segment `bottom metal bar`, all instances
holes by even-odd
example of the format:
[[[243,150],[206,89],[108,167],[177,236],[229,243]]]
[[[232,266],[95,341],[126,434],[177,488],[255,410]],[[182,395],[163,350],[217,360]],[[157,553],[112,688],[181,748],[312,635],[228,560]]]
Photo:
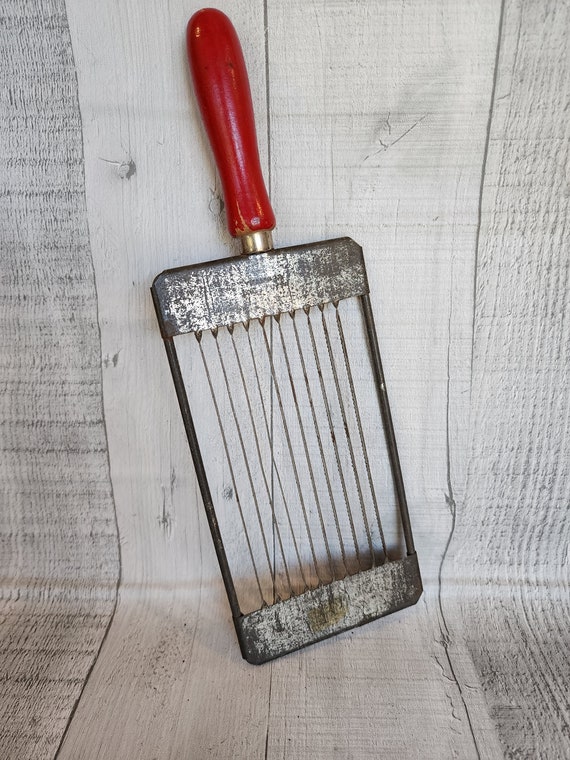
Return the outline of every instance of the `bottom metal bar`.
[[[331,583],[287,600],[234,619],[243,657],[252,664],[261,664],[314,643],[415,604],[420,597],[423,590],[416,553]]]

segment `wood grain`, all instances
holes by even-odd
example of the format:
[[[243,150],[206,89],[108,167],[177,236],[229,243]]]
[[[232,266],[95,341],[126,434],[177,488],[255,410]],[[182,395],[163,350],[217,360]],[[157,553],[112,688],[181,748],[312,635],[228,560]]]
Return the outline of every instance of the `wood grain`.
[[[160,269],[226,255],[232,248],[220,217],[219,191],[187,81],[183,47],[184,25],[195,6],[171,2],[167,16],[151,2],[115,4],[108,0],[91,9],[76,1],[67,4],[77,60],[84,129],[88,204],[99,293],[103,352],[119,360],[103,377],[113,481],[122,545],[123,581],[115,620],[63,745],[60,758],[125,757],[372,757],[499,757],[484,701],[471,700],[470,717],[445,657],[437,600],[439,566],[451,525],[448,499],[448,392],[467,410],[472,318],[471,302],[480,177],[492,83],[499,10],[493,3],[419,3],[414,9],[396,2],[388,6],[309,3],[220,3],[237,25],[250,73],[262,152],[278,217],[277,246],[350,233],[365,249],[427,592],[419,607],[264,668],[252,669],[239,659],[148,295],[149,282]],[[466,412],[452,433],[459,442],[465,437]],[[431,64],[425,67],[426,27]],[[136,165],[129,179],[118,170]],[[477,40],[469,30],[474,23],[481,31]],[[478,751],[472,733],[474,724],[479,732]],[[465,667],[476,690],[477,675]]]
[[[568,4],[509,0],[384,2],[238,0],[218,2],[237,26],[250,76],[262,158],[277,216],[277,246],[348,234],[363,245],[411,513],[426,590],[418,606],[262,667],[248,666],[239,654],[150,298],[149,285],[159,270],[238,252],[225,230],[219,186],[189,85],[184,48],[184,26],[199,2],[132,0],[9,2],[0,27],[3,90],[0,231],[3,249],[0,315],[2,322],[2,557],[2,719],[0,757],[23,758],[244,758],[554,758],[570,756],[568,636],[568,321],[568,79]],[[119,567],[117,528],[121,547],[121,585],[111,626]]]
[[[0,479],[2,511],[0,533],[2,642],[0,649],[2,692],[0,703],[0,757],[9,759],[53,757],[100,646],[114,607],[119,568],[116,526],[109,473],[101,393],[101,361],[96,298],[85,204],[81,127],[75,69],[64,4],[56,1],[33,4],[11,0],[4,4],[0,29],[1,114],[0,231],[2,251],[0,297],[2,392],[0,396]]]
[[[561,758],[570,756],[570,738],[568,634],[569,604],[568,548],[570,533],[568,506],[569,461],[567,456],[569,429],[568,371],[570,345],[568,231],[569,201],[568,167],[570,130],[567,113],[570,84],[570,66],[567,35],[570,21],[569,4],[506,1],[505,13],[482,198],[481,230],[478,249],[472,395],[472,431],[465,501],[458,503],[457,524],[443,581],[450,590],[456,585],[465,641],[484,685],[485,697],[508,758]],[[453,608],[453,594],[447,593],[445,610]]]

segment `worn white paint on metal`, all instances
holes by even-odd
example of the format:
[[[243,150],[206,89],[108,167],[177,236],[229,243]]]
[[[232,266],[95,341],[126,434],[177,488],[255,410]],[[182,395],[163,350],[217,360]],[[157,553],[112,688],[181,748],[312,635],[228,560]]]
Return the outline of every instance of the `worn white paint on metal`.
[[[240,33],[251,78],[264,164],[278,218],[276,246],[349,235],[363,247],[426,594],[416,607],[257,669],[241,661],[200,503],[148,289],[158,271],[239,252],[224,230],[218,186],[190,92],[183,51],[184,26],[199,3],[111,2],[43,2],[30,20],[30,4],[9,3],[1,54],[12,75],[2,103],[3,134],[29,148],[38,136],[48,162],[7,161],[3,242],[19,246],[2,309],[8,326],[2,380],[19,383],[17,396],[4,394],[6,515],[2,547],[10,548],[2,622],[17,644],[4,650],[7,757],[51,756],[66,731],[59,758],[199,758],[560,757],[568,756],[567,590],[567,322],[567,217],[568,83],[567,8],[564,3],[471,1],[367,2],[221,2]],[[101,411],[99,368],[102,372],[108,455],[121,550],[121,586],[111,627],[87,681],[115,601],[117,550]],[[68,281],[58,268],[73,249],[77,270]],[[27,329],[17,351],[10,347],[14,320]],[[81,182],[77,93],[83,134],[85,188]],[[36,46],[40,57],[32,66],[26,46]],[[46,192],[26,192],[42,179]],[[18,111],[26,113],[21,128],[12,120]],[[45,101],[30,124],[30,109]]]
[[[333,240],[262,253],[251,256],[215,261],[162,273],[153,281],[153,293],[158,305],[164,337],[170,337],[187,332],[198,332],[313,307],[369,293],[361,248],[353,241],[347,238]]]
[[[325,638],[364,624],[378,618],[416,603],[422,590],[418,575],[417,555],[410,555],[401,560],[386,563],[309,591],[299,597],[293,597],[253,612],[238,621],[244,642],[243,651],[247,660],[255,664],[259,664]]]

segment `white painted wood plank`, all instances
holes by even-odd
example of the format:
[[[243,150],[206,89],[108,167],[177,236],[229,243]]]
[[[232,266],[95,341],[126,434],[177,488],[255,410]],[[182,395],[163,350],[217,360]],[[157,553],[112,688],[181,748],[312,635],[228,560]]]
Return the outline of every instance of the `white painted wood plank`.
[[[568,548],[570,528],[568,509],[568,352],[569,346],[568,177],[570,68],[567,32],[570,21],[568,5],[506,1],[505,12],[484,185],[478,265],[472,396],[472,432],[466,498],[458,507],[458,520],[444,579],[448,587],[459,581],[457,599],[447,594],[445,608],[457,619],[454,601],[460,605],[464,635],[474,664],[481,674],[486,699],[507,757],[569,757],[570,738],[568,635],[569,601]]]
[[[0,413],[1,563],[0,644],[0,756],[5,759],[53,757],[100,646],[113,610],[119,570],[117,536],[109,472],[102,405],[101,360],[96,297],[85,206],[81,127],[74,62],[64,4],[56,0],[35,4],[11,0],[4,4],[0,26],[0,144],[0,236],[1,240],[0,333],[2,337]]]

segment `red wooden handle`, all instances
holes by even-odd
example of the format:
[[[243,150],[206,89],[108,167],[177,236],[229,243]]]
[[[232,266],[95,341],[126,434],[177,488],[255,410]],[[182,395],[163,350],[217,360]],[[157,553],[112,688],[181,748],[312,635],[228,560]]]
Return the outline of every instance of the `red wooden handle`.
[[[229,233],[238,238],[251,232],[273,230],[275,219],[261,171],[249,83],[241,46],[235,30],[229,19],[219,10],[208,8],[196,12],[189,21],[187,29],[187,51],[196,96],[222,182]]]

